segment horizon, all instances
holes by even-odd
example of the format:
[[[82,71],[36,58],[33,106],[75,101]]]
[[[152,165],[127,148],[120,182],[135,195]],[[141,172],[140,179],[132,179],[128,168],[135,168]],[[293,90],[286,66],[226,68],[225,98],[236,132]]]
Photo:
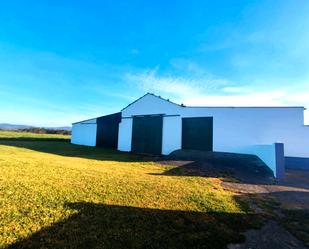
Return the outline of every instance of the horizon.
[[[2,123],[1,121],[0,126],[3,125],[21,126],[24,126],[34,128],[48,128],[46,129],[51,128],[72,128],[72,125],[66,126],[59,126],[55,127],[49,126],[35,126],[29,125],[25,123],[25,124],[9,123]],[[4,129],[0,127],[0,131],[2,129]]]
[[[0,20],[2,24],[0,30],[0,123],[5,123],[46,127],[71,126],[72,123],[117,112],[147,92],[151,92],[173,102],[190,106],[302,106],[309,109],[309,2],[305,0],[294,1],[290,0],[284,1],[221,1],[217,3],[205,1],[180,1],[176,4],[159,1],[145,3],[139,0],[116,4],[112,1],[45,1],[38,2],[33,0],[25,2],[13,0],[2,4],[0,11]],[[309,111],[305,110],[305,124],[309,125]]]

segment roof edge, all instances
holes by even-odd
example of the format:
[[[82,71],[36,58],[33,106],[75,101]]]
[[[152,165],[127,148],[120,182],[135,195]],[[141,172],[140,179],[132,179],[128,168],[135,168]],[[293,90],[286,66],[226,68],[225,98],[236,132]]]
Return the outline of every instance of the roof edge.
[[[169,102],[167,103],[171,103],[180,107],[191,108],[300,108],[305,110],[307,109],[303,106],[188,106],[183,104],[179,104],[171,101],[168,99],[162,98],[162,97],[149,92],[147,92],[147,93],[137,99],[131,103],[121,110],[121,112],[127,108],[141,99],[148,95],[151,95],[160,99]]]
[[[307,109],[303,106],[186,106],[184,107],[191,108],[290,108]]]
[[[97,119],[97,117],[93,118],[91,118],[84,120],[76,122],[73,122],[72,125],[84,122],[89,121],[95,119]]]
[[[141,99],[148,95],[151,95],[155,97],[165,101],[167,102],[181,107],[182,106],[178,104],[169,100],[169,99],[162,98],[162,97],[149,92],[147,92],[147,93],[137,99],[131,103],[127,105],[127,106],[122,109],[121,108],[121,112],[126,109],[130,106],[132,105]]]
[[[91,120],[100,118],[112,115],[121,113],[122,112],[117,112],[115,113],[109,114],[101,116],[88,119],[76,122],[72,123],[72,125],[85,122]]]

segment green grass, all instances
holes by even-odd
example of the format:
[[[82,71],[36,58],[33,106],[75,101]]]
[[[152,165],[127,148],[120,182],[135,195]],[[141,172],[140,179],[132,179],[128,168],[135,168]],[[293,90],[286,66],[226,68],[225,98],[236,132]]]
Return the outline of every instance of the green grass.
[[[28,132],[22,132],[12,131],[0,130],[0,139],[3,140],[7,139],[10,140],[38,140],[38,139],[42,141],[43,140],[66,140],[70,139],[70,136],[66,135],[50,134],[40,134]]]
[[[163,173],[172,167],[152,162],[151,157],[142,157],[110,150],[72,145],[66,141],[61,141],[64,136],[27,134],[10,132],[0,132],[0,247],[17,248],[225,248],[227,243],[240,241],[244,239],[240,232],[256,225],[257,218],[234,193],[223,190],[220,179],[195,176],[168,176]]]

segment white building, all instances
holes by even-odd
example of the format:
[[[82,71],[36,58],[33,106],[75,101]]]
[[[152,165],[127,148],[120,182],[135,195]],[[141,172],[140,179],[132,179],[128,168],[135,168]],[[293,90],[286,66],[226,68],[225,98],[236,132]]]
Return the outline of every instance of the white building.
[[[258,156],[276,173],[276,148],[275,143],[283,143],[285,156],[292,157],[309,157],[309,127],[304,125],[304,107],[188,107],[176,104],[155,95],[148,93],[126,107],[119,113],[72,124],[72,143],[91,146],[102,145],[112,145],[122,151],[142,153],[162,154],[166,155],[177,149],[190,149],[225,152],[253,154]]]

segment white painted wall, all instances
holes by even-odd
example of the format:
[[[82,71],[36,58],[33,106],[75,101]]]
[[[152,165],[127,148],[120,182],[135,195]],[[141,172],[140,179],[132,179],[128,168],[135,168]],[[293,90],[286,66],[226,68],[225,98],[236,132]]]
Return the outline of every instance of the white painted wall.
[[[180,106],[178,105],[159,98],[153,95],[149,94],[146,95],[123,110],[122,111],[122,117],[130,117],[133,115],[139,115],[158,114],[175,114],[179,113],[179,110]]]
[[[78,123],[72,125],[72,130],[71,143],[81,145],[92,146],[96,146],[96,140],[97,128],[96,119],[91,119],[93,120],[88,120],[84,122]]]
[[[162,154],[167,155],[171,153],[171,152],[180,148],[181,148],[182,134],[182,120],[180,116],[166,116],[168,117],[163,117],[163,121],[162,148]]]
[[[163,114],[162,154],[168,154],[173,151],[181,148],[182,118],[191,117],[213,117],[213,145],[214,151],[242,153],[247,153],[254,154],[260,157],[275,173],[273,159],[274,154],[272,145],[276,142],[280,142],[284,143],[285,151],[285,156],[298,157],[309,157],[309,126],[304,126],[304,109],[300,107],[287,107],[283,108],[269,107],[183,107],[160,98],[151,94],[148,94],[130,105],[122,111],[122,120],[119,126],[118,149],[122,151],[131,151],[132,129],[133,121],[132,116],[139,115]],[[91,119],[82,122],[73,124],[71,142],[75,144],[94,146],[96,145],[96,134],[97,130],[96,119]]]
[[[296,129],[290,129],[288,134],[284,135],[280,134],[278,134],[279,140],[280,141],[285,144],[285,156],[298,157],[309,157],[309,127],[307,126],[301,126],[300,128]]]
[[[118,144],[118,150],[127,152],[131,151],[132,130],[133,123],[133,119],[131,118],[122,118],[121,122],[119,124]]]
[[[213,117],[213,140],[214,151],[231,152],[240,152],[244,147],[268,144],[272,144],[276,142],[283,142],[285,146],[285,154],[289,156],[298,156],[309,157],[309,128],[304,125],[303,108],[299,107],[288,107],[284,108],[270,107],[182,107],[152,95],[148,94],[122,111],[122,117],[131,117],[135,115],[161,114],[172,115],[181,115],[178,119],[170,119],[170,117],[164,117],[163,126],[163,137],[162,154],[168,154],[172,150],[181,148],[181,117]],[[131,151],[132,119],[122,119],[119,130],[119,150],[127,151]]]

